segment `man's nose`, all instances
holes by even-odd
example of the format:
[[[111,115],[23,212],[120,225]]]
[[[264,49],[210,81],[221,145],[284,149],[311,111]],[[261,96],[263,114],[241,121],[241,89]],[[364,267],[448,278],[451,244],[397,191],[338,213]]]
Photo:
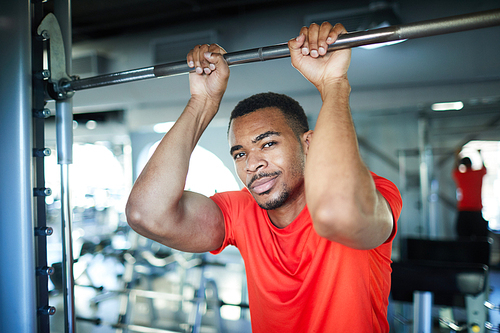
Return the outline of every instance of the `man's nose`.
[[[261,153],[257,152],[253,152],[248,154],[247,158],[246,169],[247,172],[254,172],[259,170],[267,165],[267,163],[264,157]]]

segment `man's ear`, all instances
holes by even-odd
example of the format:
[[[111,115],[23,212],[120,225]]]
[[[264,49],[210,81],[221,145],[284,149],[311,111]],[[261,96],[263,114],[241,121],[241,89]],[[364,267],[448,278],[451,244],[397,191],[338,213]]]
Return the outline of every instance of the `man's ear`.
[[[311,141],[312,143],[313,132],[312,130],[309,130],[302,135],[302,141],[304,153],[306,156],[308,153],[309,148]]]

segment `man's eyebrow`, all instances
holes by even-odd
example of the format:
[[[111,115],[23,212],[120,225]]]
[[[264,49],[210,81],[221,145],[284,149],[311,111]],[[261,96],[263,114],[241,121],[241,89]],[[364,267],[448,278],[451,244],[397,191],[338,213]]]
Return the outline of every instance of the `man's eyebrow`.
[[[236,145],[232,147],[231,147],[230,151],[230,155],[232,156],[234,152],[238,150],[243,148],[243,146],[241,145]]]
[[[259,135],[251,142],[255,144],[265,138],[275,135],[280,136],[281,134],[280,132],[272,131],[268,131]]]
[[[252,143],[256,144],[257,143],[263,139],[271,136],[276,135],[278,136],[282,134],[280,132],[272,131],[268,131],[259,135],[254,139],[253,138]],[[230,148],[230,155],[232,156],[234,152],[243,148],[243,146],[241,145],[236,145]]]

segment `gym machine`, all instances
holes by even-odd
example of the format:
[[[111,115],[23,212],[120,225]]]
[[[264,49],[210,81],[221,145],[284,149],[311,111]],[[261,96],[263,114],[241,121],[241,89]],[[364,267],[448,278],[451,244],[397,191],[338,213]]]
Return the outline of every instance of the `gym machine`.
[[[43,146],[43,120],[50,114],[44,107],[47,100],[56,100],[56,106],[58,162],[61,166],[61,173],[63,249],[63,271],[65,327],[66,332],[75,332],[74,292],[68,165],[72,163],[72,96],[75,91],[140,80],[188,73],[192,70],[183,62],[160,65],[83,79],[71,77],[71,4],[69,0],[55,0],[55,14],[43,15],[43,0],[9,2],[2,10],[2,23],[0,27],[0,42],[6,49],[0,53],[0,66],[2,70],[2,93],[9,98],[1,98],[0,111],[10,113],[8,117],[2,117],[0,132],[6,144],[5,156],[9,156],[8,168],[3,168],[0,177],[3,190],[0,194],[0,217],[2,221],[0,234],[1,266],[9,270],[9,274],[0,274],[1,311],[0,332],[50,332],[48,317],[56,311],[48,303],[47,277],[54,269],[47,267],[46,248],[46,237],[52,233],[46,226],[45,217],[44,197],[52,192],[44,186],[43,173],[43,157],[50,153]],[[379,29],[344,34],[328,50],[333,50],[398,40],[411,39],[489,27],[500,25],[500,9]],[[230,65],[234,65],[281,58],[289,56],[287,45],[282,44],[229,53],[224,56]],[[48,39],[49,69],[43,68],[43,45]]]
[[[392,276],[391,293],[392,299],[396,301],[413,303],[413,332],[431,333],[433,325],[432,310],[433,305],[449,307],[460,307],[466,309],[467,323],[461,324],[449,319],[440,318],[440,323],[453,331],[462,331],[472,333],[486,332],[486,327],[494,326],[487,321],[488,308],[486,304],[489,293],[489,270],[492,239],[486,238],[451,240],[445,240],[414,238],[402,239],[400,260],[392,264]],[[408,326],[409,320],[398,320]]]

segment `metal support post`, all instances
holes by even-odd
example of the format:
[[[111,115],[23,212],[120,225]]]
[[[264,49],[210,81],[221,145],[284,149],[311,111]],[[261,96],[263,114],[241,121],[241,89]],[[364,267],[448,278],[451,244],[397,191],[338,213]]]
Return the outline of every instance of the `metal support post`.
[[[413,333],[432,333],[432,312],[433,296],[432,292],[427,292],[415,291],[413,297],[414,301],[413,303],[414,307],[413,324]]]
[[[72,99],[70,97],[65,99],[56,101],[56,128],[57,142],[58,162],[61,166],[61,189],[62,245],[63,259],[62,263],[63,271],[63,284],[65,312],[65,332],[72,333],[76,331],[76,321],[74,299],[73,248],[72,243],[72,231],[71,212],[69,184],[69,166],[72,162],[73,128],[73,120]],[[54,12],[60,27],[64,53],[64,59],[66,64],[65,73],[69,74],[72,70],[71,55],[72,55],[71,2],[70,0],[56,0],[54,4]]]
[[[0,45],[5,46],[0,53],[0,66],[2,73],[0,77],[0,138],[4,144],[0,166],[0,234],[0,266],[2,270],[0,277],[0,333],[32,333],[36,331],[36,286],[34,250],[33,194],[32,173],[32,85],[30,0],[19,0],[2,5],[2,24],[0,24]]]
[[[207,308],[210,304],[214,313],[214,323],[216,331],[220,333],[224,333],[225,331],[222,319],[220,310],[221,306],[221,303],[219,299],[218,290],[215,280],[211,279],[205,279],[206,286],[206,290],[207,288],[210,292],[210,298],[207,297]]]
[[[205,292],[206,284],[206,279],[204,275],[205,271],[205,267],[202,263],[200,270],[200,284],[196,294],[196,302],[193,310],[194,312],[192,317],[190,317],[188,321],[191,326],[191,333],[201,333],[201,323],[204,311],[206,306]]]
[[[421,213],[421,228],[422,226],[424,236],[434,238],[438,236],[437,210],[437,193],[439,189],[439,184],[436,178],[434,180],[434,155],[432,147],[430,143],[430,118],[425,114],[421,114],[418,120],[418,149],[420,166],[419,171],[420,175]]]
[[[38,311],[37,322],[37,333],[46,333],[50,332],[50,315],[55,314],[56,308],[49,305],[49,277],[54,271],[52,267],[48,267],[47,252],[47,239],[53,232],[52,228],[47,226],[46,195],[50,193],[50,189],[46,188],[45,179],[45,158],[51,154],[51,150],[45,147],[45,119],[49,117],[51,111],[46,109],[45,92],[45,80],[41,74],[45,72],[43,60],[45,38],[38,36],[37,29],[43,18],[44,13],[43,2],[33,2],[31,6],[32,10],[32,58],[33,84],[32,98],[33,118],[33,180],[34,186],[37,190],[34,204],[35,244],[35,257],[37,273],[37,307]],[[40,195],[36,195],[38,191]]]
[[[424,117],[418,119],[418,143],[419,157],[420,193],[420,199],[421,203],[420,208],[421,212],[420,213],[420,234],[427,236],[430,234],[429,223],[429,169],[427,157],[427,149],[428,139],[427,135],[428,121]]]
[[[62,256],[64,308],[65,318],[65,332],[71,333],[76,331],[76,321],[74,299],[74,285],[73,262],[72,234],[71,221],[71,208],[69,200],[69,164],[61,164],[61,194],[62,238],[63,258]]]
[[[403,201],[404,203],[406,198],[407,192],[407,182],[406,153],[403,149],[398,152],[399,176],[399,186],[398,186]],[[400,247],[401,241],[401,234],[403,234],[403,225],[407,222],[405,214],[405,210],[402,210],[400,218],[398,224],[398,232],[395,237],[394,241],[399,252],[399,256],[401,256],[401,245]]]

